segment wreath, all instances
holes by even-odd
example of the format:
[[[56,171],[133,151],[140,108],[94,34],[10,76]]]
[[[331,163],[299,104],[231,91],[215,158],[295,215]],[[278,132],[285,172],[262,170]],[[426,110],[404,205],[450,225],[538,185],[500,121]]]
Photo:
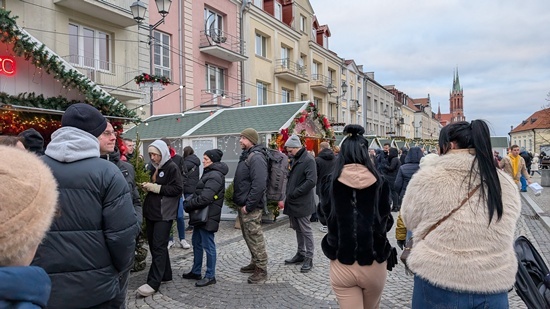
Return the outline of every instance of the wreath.
[[[170,79],[166,76],[152,75],[145,73],[140,74],[142,75],[138,75],[134,77],[134,81],[138,84],[142,83],[149,82],[155,83],[156,82],[160,83],[165,86],[171,83]]]

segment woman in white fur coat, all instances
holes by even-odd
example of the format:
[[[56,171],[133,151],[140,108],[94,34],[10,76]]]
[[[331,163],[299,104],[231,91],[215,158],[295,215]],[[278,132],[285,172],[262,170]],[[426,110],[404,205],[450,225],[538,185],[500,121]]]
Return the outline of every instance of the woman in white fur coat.
[[[412,308],[508,308],[507,291],[514,286],[517,262],[513,246],[516,223],[520,214],[521,206],[519,193],[513,180],[503,172],[494,168],[489,129],[483,120],[475,120],[470,123],[462,122],[450,124],[440,137],[440,147],[443,155],[430,164],[420,169],[413,177],[410,182],[402,204],[402,214],[405,225],[413,232],[415,243],[407,262],[409,268],[415,273]],[[426,235],[436,223],[457,208],[459,209]],[[459,208],[461,203],[473,190],[474,194]],[[474,191],[480,183],[484,184]]]

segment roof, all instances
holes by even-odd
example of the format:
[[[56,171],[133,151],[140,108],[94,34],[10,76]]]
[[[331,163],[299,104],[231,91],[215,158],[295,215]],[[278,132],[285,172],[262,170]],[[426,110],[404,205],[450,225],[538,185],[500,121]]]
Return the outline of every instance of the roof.
[[[138,132],[141,140],[149,140],[167,137],[168,138],[180,137],[196,125],[210,116],[210,111],[206,111],[202,112],[187,112],[183,114],[173,114],[152,116],[140,124],[128,130],[124,134],[125,137],[134,138]]]
[[[306,108],[308,101],[301,101],[303,102],[285,103],[224,109],[219,110],[213,115],[207,119],[185,134],[185,136],[203,136],[226,135],[238,135],[243,130],[247,128],[253,128],[259,133],[269,133],[278,132],[283,128],[287,127],[298,112],[300,112]]]
[[[439,115],[441,116],[439,122],[444,126],[450,123],[451,121],[451,114],[443,114],[443,113]]]
[[[524,131],[536,129],[546,129],[550,128],[550,108],[545,108],[547,109],[540,110],[536,112],[529,117],[525,120],[524,120],[509,133],[512,133],[520,132]]]
[[[508,137],[504,136],[497,136],[493,137],[490,137],[491,141],[491,144],[492,148],[508,148],[509,144],[508,139]]]
[[[429,97],[425,98],[417,98],[412,100],[416,103],[414,104],[419,104],[423,106],[427,106],[429,105],[430,99]]]

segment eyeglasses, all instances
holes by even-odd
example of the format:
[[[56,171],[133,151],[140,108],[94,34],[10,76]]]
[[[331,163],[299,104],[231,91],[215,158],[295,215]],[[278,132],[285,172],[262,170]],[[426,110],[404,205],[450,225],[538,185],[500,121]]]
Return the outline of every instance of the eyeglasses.
[[[105,131],[101,134],[108,137],[111,136],[112,136],[116,137],[118,133],[115,131]]]

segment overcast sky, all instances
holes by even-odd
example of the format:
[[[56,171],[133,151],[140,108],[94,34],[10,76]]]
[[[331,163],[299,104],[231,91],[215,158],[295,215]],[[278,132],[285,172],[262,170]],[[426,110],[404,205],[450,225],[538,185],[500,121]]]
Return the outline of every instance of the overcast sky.
[[[458,67],[460,82],[464,90],[464,110],[467,120],[484,119],[490,123],[493,135],[507,135],[511,125],[515,126],[548,103],[546,99],[550,89],[550,0],[517,1],[513,0],[461,0],[310,0],[320,25],[328,24],[332,35],[329,41],[329,48],[345,59],[352,59],[366,71],[374,71],[376,80],[383,85],[393,85],[413,98],[425,97],[430,94],[433,108],[437,113],[437,104],[441,104],[441,113],[449,113],[449,93],[452,87],[453,71]]]

